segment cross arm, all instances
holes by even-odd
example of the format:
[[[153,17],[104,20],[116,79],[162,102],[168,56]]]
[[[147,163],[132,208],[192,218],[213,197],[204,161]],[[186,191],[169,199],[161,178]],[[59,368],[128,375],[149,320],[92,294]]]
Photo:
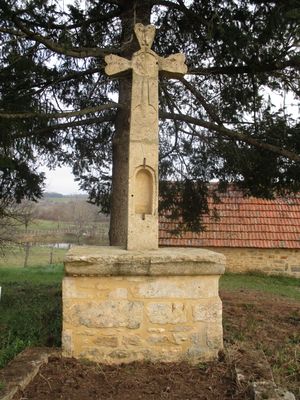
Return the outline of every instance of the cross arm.
[[[131,61],[125,58],[112,54],[105,56],[105,61],[107,65],[106,64],[105,70],[106,74],[110,76],[116,76],[121,74],[121,73],[126,71],[132,68],[132,64]]]
[[[176,53],[165,58],[161,57],[158,58],[159,69],[163,74],[164,75],[170,78],[174,78],[181,77],[185,74],[187,73],[187,67],[185,64],[185,55],[181,53]]]

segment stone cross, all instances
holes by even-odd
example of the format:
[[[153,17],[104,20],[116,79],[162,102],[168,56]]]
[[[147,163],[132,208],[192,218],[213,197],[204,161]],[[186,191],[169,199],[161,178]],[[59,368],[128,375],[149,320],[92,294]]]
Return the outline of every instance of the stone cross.
[[[140,46],[140,50],[134,53],[131,60],[114,55],[105,56],[106,66],[105,71],[107,75],[116,76],[132,68],[132,86],[129,143],[128,178],[128,199],[124,199],[124,204],[128,204],[127,216],[127,250],[150,250],[158,248],[158,75],[160,70],[171,78],[185,75],[187,68],[184,62],[186,57],[180,53],[164,58],[157,55],[151,48],[155,34],[155,28],[152,24],[145,26],[139,23],[135,25],[134,30]]]

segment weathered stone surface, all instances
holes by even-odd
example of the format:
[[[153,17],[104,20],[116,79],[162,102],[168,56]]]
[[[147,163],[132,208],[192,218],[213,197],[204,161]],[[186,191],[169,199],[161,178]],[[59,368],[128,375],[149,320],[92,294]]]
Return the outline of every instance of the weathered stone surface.
[[[140,251],[127,251],[120,247],[112,246],[105,246],[101,247],[91,246],[80,246],[71,248],[67,254],[65,261],[65,270],[68,275],[80,275],[85,276],[90,275],[97,276],[124,276],[128,277],[147,276],[186,276],[219,275],[224,273],[225,257],[221,254],[202,249],[192,248],[160,248],[156,250]]]
[[[221,319],[222,317],[222,304],[220,300],[217,301],[212,303],[206,304],[196,304],[193,308],[193,317],[195,321],[210,322],[215,322]]]
[[[103,276],[96,274],[96,276],[73,276],[64,278],[72,281],[65,293],[63,305],[64,354],[76,357],[83,357],[99,362],[118,364],[138,360],[167,361],[180,361],[184,359],[194,364],[214,358],[222,346],[222,331],[218,292],[218,275],[174,275],[170,276],[158,275],[123,275]],[[168,250],[163,257],[156,255],[155,262],[159,259],[155,266],[160,265],[165,256],[168,263],[173,257]],[[118,262],[122,263],[124,258],[119,255]],[[129,250],[124,257],[128,261]],[[135,264],[135,257],[130,261]],[[146,257],[143,262],[148,262]],[[90,293],[88,298],[85,293]],[[202,307],[207,306],[207,311]]]
[[[300,273],[300,266],[291,266],[291,272]]]
[[[199,347],[203,347],[204,348],[206,343],[205,342],[205,337],[204,332],[195,332],[190,335],[191,342],[192,344]]]
[[[77,280],[73,277],[68,277],[63,279],[62,288],[63,298],[69,298],[67,299],[74,298],[93,298],[93,293],[90,289],[92,288],[85,289],[83,284],[82,286],[81,284],[81,290],[79,291],[76,285]]]
[[[176,326],[172,328],[171,327],[171,332],[188,332],[192,330],[194,328],[191,326],[184,326],[178,325]]]
[[[175,324],[179,323],[186,322],[187,319],[185,307],[183,303],[152,303],[147,305],[147,314],[150,322],[158,324]]]
[[[112,299],[127,299],[128,297],[128,290],[125,288],[117,288],[109,293],[109,298]]]
[[[138,329],[141,323],[143,316],[143,306],[142,302],[134,302],[123,300],[107,300],[109,301],[97,302],[90,302],[82,304],[78,304],[73,307],[65,317],[65,322],[67,322],[76,325],[81,325],[92,328],[126,327],[132,329]]]
[[[155,328],[151,327],[153,328],[148,328],[147,332],[148,331],[150,333],[162,333],[166,331],[166,329],[164,328]]]
[[[119,343],[118,342],[118,337],[116,336],[99,336],[94,339],[94,342],[96,346],[102,346],[117,347]]]
[[[105,56],[106,65],[105,70],[108,75],[116,76],[124,71],[132,69],[132,83],[129,137],[129,143],[124,149],[129,164],[124,166],[126,173],[124,172],[126,187],[123,206],[126,210],[126,221],[121,220],[121,225],[125,227],[127,249],[158,249],[158,243],[158,82],[159,70],[174,76],[182,75],[188,71],[184,62],[186,57],[182,54],[174,54],[166,58],[159,57],[151,48],[155,33],[155,26],[151,25],[145,26],[138,22],[134,27],[134,31],[140,46],[140,50],[134,53],[131,60],[126,59],[116,55],[109,55]]]
[[[189,362],[193,363],[196,363],[200,361],[204,361],[208,359],[211,359],[216,357],[218,351],[221,347],[217,349],[213,347],[209,348],[207,342],[207,338],[202,330],[201,332],[192,333],[190,337],[191,342],[191,346],[189,346],[189,347],[186,354],[186,358]]]
[[[274,382],[266,380],[262,380],[262,381],[253,382],[252,385],[252,391],[253,399],[256,400],[296,400],[294,394],[286,390],[281,388],[277,388]]]
[[[110,353],[109,352],[109,356],[112,358],[125,359],[130,357],[130,353],[129,352],[124,350],[119,349],[114,351]]]
[[[195,278],[192,280],[183,278],[179,280],[174,280],[166,278],[155,279],[154,281],[149,280],[149,282],[138,285],[136,290],[138,293],[137,297],[143,298],[161,298],[159,299],[177,298],[194,299],[210,297],[214,297],[218,295],[218,281],[211,277]]]
[[[283,400],[296,400],[296,399],[295,395],[291,392],[285,389],[281,388],[276,388],[275,391],[278,397],[278,399]]]
[[[0,370],[0,382],[5,386],[0,389],[0,400],[12,400],[17,392],[24,389],[38,373],[41,366],[47,363],[49,356],[60,356],[60,352],[56,349],[44,348],[27,348],[16,356],[13,360],[8,363],[7,366]]]
[[[177,362],[182,360],[182,350],[178,347],[169,347],[169,346],[165,348],[164,347],[160,347],[156,352],[152,352],[150,355],[149,360],[153,362]]]
[[[223,329],[221,324],[215,323],[210,323],[212,324],[208,324],[207,328],[206,339],[207,346],[211,349],[222,349],[223,347]]]
[[[94,281],[90,281],[89,277],[82,277],[82,281],[79,282],[77,278],[73,276],[65,276],[62,282],[62,294],[63,300],[68,299],[69,302],[71,298],[72,299],[94,299],[96,298],[103,299],[108,296],[108,289],[103,284],[99,285]],[[117,277],[114,278],[117,279]]]
[[[136,335],[130,335],[126,336],[123,336],[122,340],[122,344],[126,346],[140,346],[142,344],[142,340],[140,336]]]
[[[181,344],[188,341],[189,339],[189,335],[186,333],[174,333],[173,336],[174,342],[177,344]]]
[[[67,329],[64,329],[62,333],[62,345],[63,351],[65,356],[69,356],[69,358],[72,354],[72,348],[73,350],[72,341],[72,331]]]
[[[153,345],[160,344],[165,344],[169,342],[169,340],[168,336],[159,334],[153,334],[148,336],[147,341],[150,344],[155,344]]]
[[[205,360],[205,353],[204,349],[198,346],[194,346],[194,345],[189,347],[186,353],[186,359],[193,363],[196,363],[201,360],[201,361]]]

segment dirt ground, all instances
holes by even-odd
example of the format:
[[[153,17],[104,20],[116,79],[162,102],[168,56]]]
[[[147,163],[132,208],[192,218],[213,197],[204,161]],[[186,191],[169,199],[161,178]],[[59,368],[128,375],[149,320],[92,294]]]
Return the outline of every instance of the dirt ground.
[[[269,379],[293,392],[298,400],[300,397],[300,310],[299,303],[260,293],[240,291],[238,292],[221,292],[224,310],[224,341],[225,349],[216,361],[192,367],[185,363],[171,364],[133,363],[128,365],[112,366],[82,362],[72,359],[50,358],[49,363],[42,368],[37,376],[28,386],[25,391],[15,396],[13,400],[55,400],[59,399],[70,400],[131,400],[135,399],[152,400],[165,399],[196,400],[209,400],[250,399],[249,382],[254,380]],[[245,377],[243,382],[237,385],[236,372],[242,373]]]

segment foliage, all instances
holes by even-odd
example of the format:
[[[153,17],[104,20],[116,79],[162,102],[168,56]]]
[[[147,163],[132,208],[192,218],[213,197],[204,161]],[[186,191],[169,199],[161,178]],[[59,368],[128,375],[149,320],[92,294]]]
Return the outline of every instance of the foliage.
[[[176,210],[178,205],[184,210],[181,214],[190,229],[199,229],[199,217],[208,210],[206,200],[208,181],[218,178],[223,189],[227,183],[235,182],[247,193],[270,198],[276,194],[300,190],[300,126],[286,110],[284,99],[287,92],[299,97],[299,73],[300,59],[296,42],[299,35],[300,8],[299,0],[193,0],[189,1],[179,0],[114,0],[78,2],[65,6],[63,1],[39,0],[34,2],[23,0],[0,0],[1,67],[0,74],[0,131],[5,133],[0,136],[0,197],[19,201],[24,197],[32,199],[41,197],[44,177],[38,170],[41,161],[51,167],[63,164],[71,165],[82,189],[89,191],[91,201],[101,204],[103,209],[108,210],[111,185],[111,164],[118,141],[113,139],[122,136],[122,128],[128,119],[122,100],[124,87],[131,80],[127,75],[113,81],[104,74],[104,55],[112,53],[129,58],[138,46],[131,33],[135,22],[152,23],[159,27],[153,49],[162,56],[183,51],[187,56],[188,74],[184,79],[169,80],[165,77],[160,77],[160,176],[162,181],[171,180],[178,183],[164,190],[165,199],[162,208]],[[281,96],[282,108],[273,107],[277,96]],[[190,200],[178,202],[179,195]],[[119,93],[119,102],[112,101]]]
[[[58,265],[50,268],[6,269],[0,269],[0,280],[2,288],[2,295],[0,305],[0,368],[4,366],[7,362],[27,346],[59,346],[61,339],[61,290],[62,266]]]

